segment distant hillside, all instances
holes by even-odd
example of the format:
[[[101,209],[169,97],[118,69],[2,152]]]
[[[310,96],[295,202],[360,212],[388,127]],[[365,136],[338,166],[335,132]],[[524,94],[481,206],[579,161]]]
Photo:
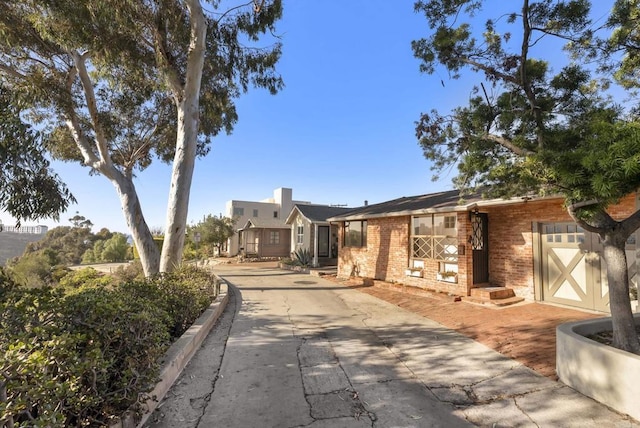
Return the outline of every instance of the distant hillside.
[[[7,260],[22,255],[28,243],[38,241],[44,237],[45,233],[38,234],[26,233],[19,233],[3,231],[0,234],[0,266],[4,266]]]

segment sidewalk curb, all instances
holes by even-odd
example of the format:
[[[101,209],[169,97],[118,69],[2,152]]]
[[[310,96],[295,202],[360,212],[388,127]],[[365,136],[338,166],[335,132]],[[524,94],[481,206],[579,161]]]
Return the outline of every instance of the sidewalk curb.
[[[123,416],[120,421],[110,426],[110,428],[141,428],[157,407],[193,356],[200,347],[218,319],[222,314],[229,300],[229,287],[225,280],[220,279],[221,283],[220,293],[216,299],[178,340],[172,344],[165,354],[164,361],[160,369],[159,380],[154,389],[148,394],[152,397],[144,405],[146,410],[139,421],[135,421],[133,415],[129,413]]]

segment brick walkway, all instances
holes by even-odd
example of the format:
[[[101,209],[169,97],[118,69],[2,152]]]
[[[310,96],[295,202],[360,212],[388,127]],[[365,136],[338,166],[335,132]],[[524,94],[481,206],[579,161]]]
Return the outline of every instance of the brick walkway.
[[[356,287],[358,291],[366,293],[428,318],[457,331],[519,362],[541,374],[557,381],[555,370],[556,347],[555,338],[555,329],[557,325],[566,322],[595,318],[603,316],[575,310],[537,303],[524,303],[503,308],[498,308],[459,301],[455,302],[452,298],[429,297],[427,293],[416,295],[394,290],[397,286],[376,281],[374,286],[369,283],[363,287],[363,280],[355,279],[344,281],[328,278],[346,285]]]

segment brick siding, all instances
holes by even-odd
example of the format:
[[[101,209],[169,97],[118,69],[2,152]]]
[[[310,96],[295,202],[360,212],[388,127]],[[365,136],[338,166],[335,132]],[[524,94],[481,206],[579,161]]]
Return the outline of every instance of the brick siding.
[[[458,284],[436,280],[438,260],[425,260],[424,278],[406,276],[405,272],[410,262],[409,244],[411,217],[407,216],[369,219],[367,227],[367,244],[365,248],[343,247],[343,227],[339,227],[339,242],[338,277],[357,276],[398,283],[459,295],[467,295],[473,286],[472,269],[472,254],[469,238],[471,234],[471,224],[468,212],[458,212],[457,219],[459,249],[464,246],[464,254],[458,255]],[[534,245],[533,223],[572,222],[561,199],[553,199],[481,208],[480,212],[488,213],[489,282],[496,286],[507,286],[515,289],[518,294],[531,300],[534,296]],[[616,219],[623,219],[636,211],[636,198],[634,193],[625,198],[617,205],[607,211]]]

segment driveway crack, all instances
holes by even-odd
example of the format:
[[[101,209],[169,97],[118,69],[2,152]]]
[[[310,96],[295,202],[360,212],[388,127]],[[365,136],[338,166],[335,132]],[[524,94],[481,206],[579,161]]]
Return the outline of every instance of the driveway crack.
[[[197,399],[202,401],[201,408],[201,412],[195,422],[195,428],[199,427],[208,407],[215,390],[217,382],[220,377],[220,369],[224,360],[230,331],[234,321],[241,308],[242,300],[241,294],[237,288],[228,282],[227,285],[229,296],[229,303],[227,308],[232,308],[228,328],[225,335],[226,337],[223,343],[222,356],[220,362],[217,366],[217,370],[212,382],[210,391]]]

